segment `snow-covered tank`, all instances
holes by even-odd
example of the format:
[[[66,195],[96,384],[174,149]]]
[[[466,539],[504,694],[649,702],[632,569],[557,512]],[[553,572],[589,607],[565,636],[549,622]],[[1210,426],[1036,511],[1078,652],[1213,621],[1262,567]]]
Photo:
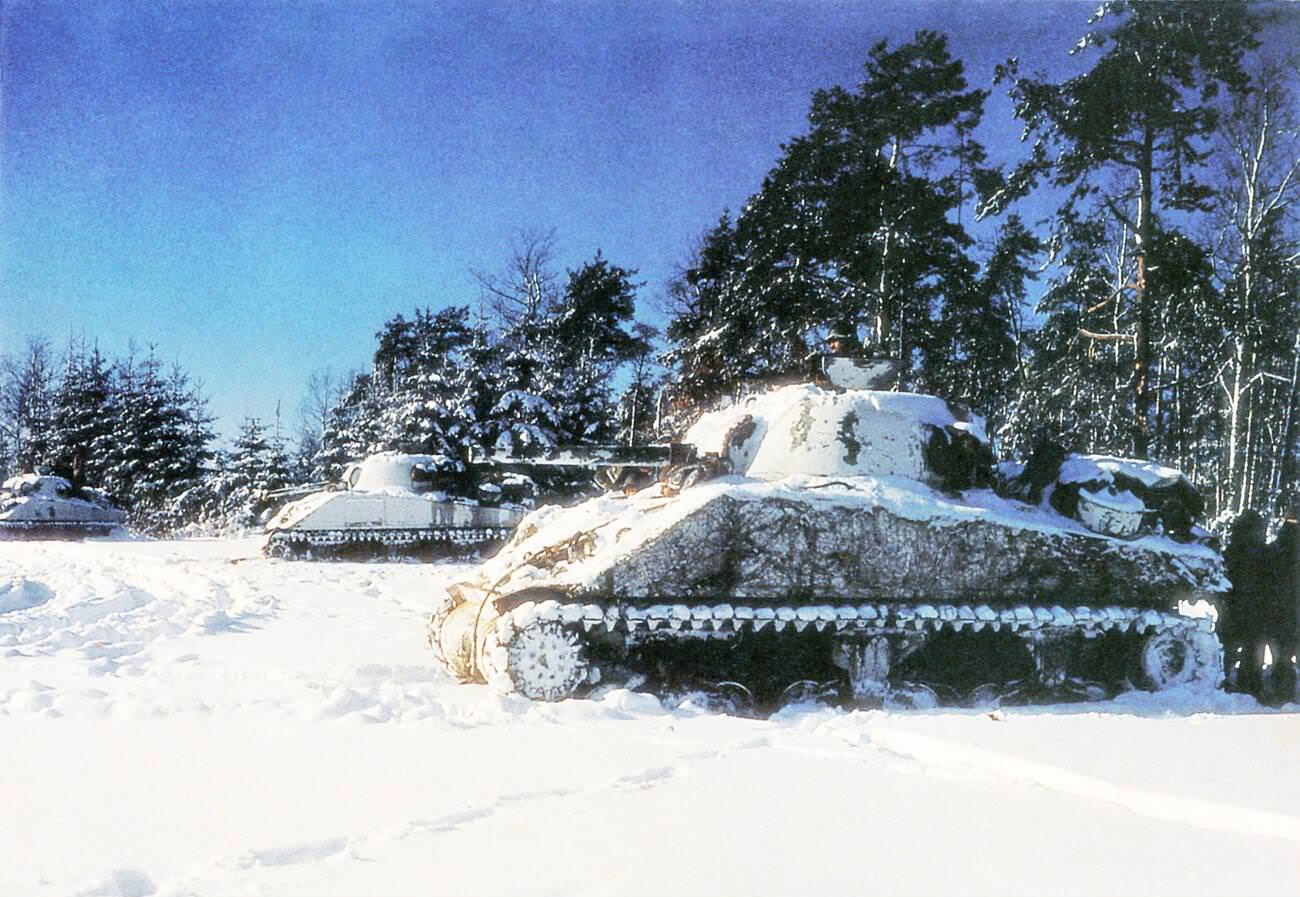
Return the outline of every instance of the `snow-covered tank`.
[[[440,487],[439,471],[447,467],[447,459],[428,455],[380,453],[348,466],[340,488],[319,491],[285,505],[267,524],[263,552],[270,556],[290,558],[379,557],[409,557],[463,553],[498,544],[507,538],[526,513],[523,507],[504,503],[498,507],[454,496]]]
[[[598,681],[632,683],[661,692],[711,688],[762,709],[815,690],[855,703],[1056,699],[1107,694],[1124,687],[1218,687],[1222,653],[1210,621],[1179,613],[1229,588],[1218,552],[1191,533],[1176,541],[1155,525],[1143,532],[1099,533],[1050,504],[1002,496],[993,490],[993,460],[981,421],[933,396],[795,384],[759,394],[702,418],[685,438],[727,474],[675,492],[663,483],[628,496],[609,494],[571,508],[542,508],[525,518],[509,543],[470,578],[447,588],[430,620],[429,641],[440,664],[458,678],[549,701],[581,694]],[[1086,513],[1104,531],[1103,513]]]
[[[7,479],[0,487],[0,539],[43,539],[54,538],[71,539],[107,535],[125,522],[124,512],[114,506],[104,494],[96,490],[85,488],[78,489],[62,477],[29,473]]]

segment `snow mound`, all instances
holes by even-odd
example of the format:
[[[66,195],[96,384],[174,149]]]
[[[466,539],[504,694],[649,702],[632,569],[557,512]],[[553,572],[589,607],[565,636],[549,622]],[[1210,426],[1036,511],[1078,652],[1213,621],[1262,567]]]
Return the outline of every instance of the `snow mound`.
[[[19,576],[0,583],[0,614],[4,614],[36,607],[50,600],[53,596],[52,590],[40,583]]]

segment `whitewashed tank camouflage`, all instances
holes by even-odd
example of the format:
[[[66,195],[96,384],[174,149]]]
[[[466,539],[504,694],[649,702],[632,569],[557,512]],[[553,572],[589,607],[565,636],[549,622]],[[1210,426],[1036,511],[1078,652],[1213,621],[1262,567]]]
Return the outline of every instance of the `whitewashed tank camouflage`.
[[[72,539],[107,535],[125,523],[125,513],[113,505],[103,493],[88,488],[77,489],[67,480],[62,477],[28,473],[7,479],[0,487],[0,539]]]
[[[341,489],[323,489],[284,506],[267,524],[263,550],[269,557],[323,559],[342,557],[365,558],[398,558],[471,552],[502,543],[526,513],[522,507],[510,506],[493,507],[453,496],[434,487],[436,473],[446,460],[427,455],[380,453],[349,466],[345,472]]]
[[[545,701],[580,695],[600,681],[630,684],[662,692],[703,689],[760,710],[815,693],[855,704],[965,702],[1099,696],[1124,687],[1218,687],[1221,649],[1209,622],[1178,611],[1228,589],[1220,555],[1202,539],[1175,540],[1160,532],[1097,533],[1049,505],[1003,497],[979,484],[992,483],[992,456],[979,418],[958,413],[934,396],[797,384],[760,394],[703,417],[685,437],[704,456],[715,454],[728,474],[676,492],[659,485],[628,495],[607,495],[570,508],[545,508],[526,516],[510,542],[471,577],[446,589],[430,621],[429,640],[440,665],[459,678]]]

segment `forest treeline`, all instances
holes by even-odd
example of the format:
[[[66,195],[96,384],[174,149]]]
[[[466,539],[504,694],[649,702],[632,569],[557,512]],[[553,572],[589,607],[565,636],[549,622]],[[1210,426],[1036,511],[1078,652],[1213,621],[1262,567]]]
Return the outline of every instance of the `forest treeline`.
[[[162,530],[194,522],[249,525],[266,488],[336,476],[347,461],[384,448],[431,453],[457,464],[467,446],[517,450],[555,444],[665,440],[705,405],[770,376],[802,370],[833,329],[851,328],[868,350],[901,361],[901,388],[935,393],[985,413],[1002,455],[1021,454],[1046,437],[1073,449],[1153,457],[1182,469],[1205,490],[1213,514],[1254,507],[1276,515],[1296,493],[1300,382],[1300,125],[1296,59],[1262,53],[1258,37],[1290,7],[1232,2],[1106,2],[1071,36],[1081,73],[1058,82],[1031,73],[1014,59],[997,67],[993,89],[1008,94],[1024,137],[1017,158],[993,158],[977,137],[991,91],[972,86],[943,34],[924,30],[905,43],[870,47],[859,83],[815,92],[804,133],[793,136],[746,204],[707,227],[662,296],[647,296],[635,270],[597,255],[573,270],[557,271],[551,234],[520,234],[498,272],[475,272],[480,290],[463,304],[396,315],[380,329],[371,367],[362,373],[313,375],[294,434],[274,422],[246,420],[232,449],[215,451],[206,407],[180,369],[164,371],[152,352],[108,361],[80,340],[58,354],[40,338],[6,361],[0,407],[0,465],[9,471],[38,464],[110,492],[143,525]],[[657,299],[664,333],[636,319]]]

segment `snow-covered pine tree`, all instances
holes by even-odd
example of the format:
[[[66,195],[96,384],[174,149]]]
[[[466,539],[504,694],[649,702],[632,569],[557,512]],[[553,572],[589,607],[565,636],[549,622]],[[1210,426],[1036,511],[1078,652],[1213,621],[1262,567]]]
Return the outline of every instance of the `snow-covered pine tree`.
[[[606,442],[614,437],[615,415],[610,382],[615,369],[648,350],[646,339],[633,327],[637,284],[632,280],[636,272],[611,264],[598,250],[594,258],[575,270],[569,271],[565,287],[550,315],[548,331],[555,357],[549,362],[549,396],[559,415],[559,436],[562,441],[573,444]]]
[[[487,415],[486,435],[491,441],[489,445],[499,451],[520,454],[534,454],[554,447],[561,443],[562,419],[550,397],[557,394],[558,381],[566,374],[560,370],[553,332],[547,319],[540,315],[527,315],[519,318],[499,341],[500,370],[495,380],[495,400]]]
[[[33,337],[28,340],[21,355],[0,359],[3,389],[0,393],[0,421],[13,454],[13,466],[20,472],[47,466],[50,460],[51,434],[53,423],[53,395],[58,375],[56,364],[48,343],[44,338]]]
[[[62,378],[53,396],[52,423],[49,453],[49,465],[54,472],[67,478],[76,486],[100,484],[106,469],[112,425],[112,388],[110,367],[96,345],[88,347],[83,340],[72,340],[65,356]]]
[[[0,427],[0,484],[18,472],[15,464],[14,455],[9,438],[4,429]]]
[[[256,417],[246,417],[224,465],[220,489],[215,496],[221,521],[228,528],[246,528],[258,525],[260,515],[267,507],[266,492],[285,486],[285,459],[281,448],[276,447],[274,439]]]
[[[338,481],[348,463],[366,456],[379,441],[378,422],[383,410],[375,391],[371,374],[356,374],[352,378],[335,407],[327,414],[322,435],[321,447],[313,459],[313,479],[324,481]]]
[[[1027,283],[1036,277],[1036,258],[1044,248],[1038,239],[1025,228],[1019,217],[1012,214],[1000,228],[994,246],[978,277],[970,279],[967,289],[948,293],[933,328],[933,335],[925,366],[925,381],[947,398],[958,400],[987,417],[991,433],[1011,437],[1007,425],[1013,414],[1013,403],[1025,392],[1029,359],[1025,342],[1026,322],[1030,312],[1027,300]]]
[[[675,410],[697,406],[723,393],[746,377],[749,372],[749,353],[744,346],[752,325],[745,312],[745,300],[740,288],[745,265],[733,223],[725,211],[716,225],[702,236],[689,264],[669,283],[668,296],[673,312],[667,331],[670,347],[662,358],[672,372],[665,394],[670,416]]]
[[[435,313],[417,309],[414,322],[405,322],[399,314],[380,335],[380,349],[375,355],[375,378],[386,386],[379,426],[379,444],[384,449],[431,454],[446,458],[448,467],[455,466],[469,436],[472,419],[466,417],[467,409],[459,393],[464,352],[472,339],[466,307],[452,307]],[[400,334],[405,342],[396,342]]]
[[[837,87],[814,94],[807,132],[786,144],[782,156],[732,226],[725,217],[706,238],[694,264],[680,278],[674,291],[681,307],[668,332],[678,347],[669,354],[679,395],[706,396],[710,387],[727,391],[753,376],[802,370],[832,325],[865,329],[877,351],[902,360],[905,382],[918,382],[911,369],[931,351],[931,313],[950,295],[969,290],[974,267],[966,256],[971,243],[958,214],[973,182],[983,177],[984,149],[969,136],[981,119],[986,91],[969,88],[961,62],[951,57],[944,36],[923,30],[910,42],[891,48],[884,41],[872,47],[857,90]]]
[[[420,308],[411,321],[401,314],[392,318],[376,336],[378,346],[370,373],[356,376],[335,406],[326,413],[320,448],[314,458],[317,478],[335,479],[347,463],[379,450],[423,453],[446,457],[448,467],[457,467],[466,447],[478,438],[480,408],[491,409],[496,397],[480,395],[488,382],[469,356],[482,353],[481,337],[471,325],[466,307],[453,307],[435,312]]]
[[[146,531],[164,531],[179,525],[173,501],[198,482],[212,436],[203,398],[177,367],[167,376],[152,350],[141,360],[132,352],[115,367],[114,388],[115,409],[109,456],[106,460],[103,485],[120,505],[128,509],[132,525]]]

